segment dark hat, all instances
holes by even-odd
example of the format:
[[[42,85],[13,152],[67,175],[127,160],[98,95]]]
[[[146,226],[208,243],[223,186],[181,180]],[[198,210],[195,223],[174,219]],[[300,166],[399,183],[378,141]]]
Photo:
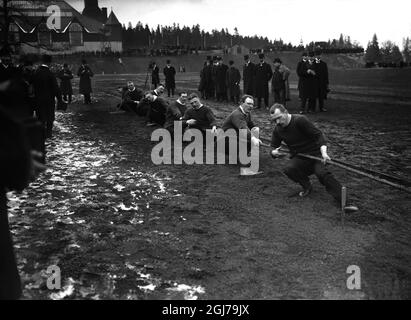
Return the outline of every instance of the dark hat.
[[[206,60],[210,60],[209,61],[213,58],[211,56],[207,56]]]
[[[213,56],[212,60],[215,61],[217,60],[217,56]]]
[[[217,58],[218,61],[221,61],[222,59],[221,55],[220,57],[219,55]]]
[[[281,65],[282,62],[280,58],[275,58],[273,61],[273,63],[280,63]]]
[[[310,51],[308,55],[310,57],[314,57],[314,51]]]
[[[302,54],[303,57],[308,55],[307,52],[304,51]]]
[[[257,56],[259,56],[259,59],[264,59],[265,55],[264,57],[264,53],[261,53]]]
[[[166,63],[169,64],[170,64],[170,60],[166,60]]]
[[[244,56],[244,60],[248,60],[249,59],[249,55],[247,54],[245,55]]]

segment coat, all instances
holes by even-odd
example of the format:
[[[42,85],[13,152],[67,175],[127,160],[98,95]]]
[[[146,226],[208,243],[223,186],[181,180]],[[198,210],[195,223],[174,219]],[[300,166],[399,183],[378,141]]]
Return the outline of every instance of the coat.
[[[160,83],[159,72],[159,68],[156,64],[156,67],[155,65],[152,71],[152,84],[156,85],[155,86],[159,84]]]
[[[288,80],[290,73],[290,69],[285,66],[285,65],[281,64],[278,69],[278,70],[274,69],[273,73],[272,82],[272,90],[274,91],[275,89],[278,90],[280,89],[285,90],[285,96],[286,100],[289,100],[289,84]],[[278,80],[282,80],[279,83]],[[278,74],[275,73],[279,72],[278,73]],[[276,77],[279,76],[279,78]]]
[[[329,86],[328,69],[327,65],[324,61],[320,60],[314,64],[315,66],[315,70],[317,74],[318,88],[318,96],[326,100],[328,91]]]
[[[50,71],[49,67],[43,65],[38,68],[33,77],[33,84],[37,116],[41,122],[54,121],[55,117],[55,97],[60,102],[62,101],[60,89],[57,83],[57,80],[54,74]]]
[[[163,70],[163,71],[165,78],[165,87],[174,89],[175,87],[175,76],[176,72],[174,67],[171,66],[169,67],[166,66]]]
[[[80,82],[79,87],[80,94],[89,94],[92,92],[91,79],[94,75],[94,74],[88,65],[81,65],[79,69],[77,74],[80,78]]]
[[[318,95],[317,91],[318,89],[317,79],[317,75],[313,75],[306,72],[310,69],[315,71],[315,64],[310,64],[307,60],[307,62],[300,61],[297,66],[297,74],[300,80],[299,83],[299,87],[300,97],[303,99],[316,99]]]
[[[9,190],[16,190],[21,191],[28,185],[30,176],[30,158],[29,144],[21,126],[0,108],[0,300],[5,300],[18,299],[21,294],[21,285],[15,258],[11,236],[8,221],[6,202],[6,188]]]
[[[254,92],[255,86],[254,88],[255,74],[255,69],[256,65],[251,62],[249,64],[245,64],[243,67],[243,86],[244,94],[246,94],[254,96]]]
[[[218,65],[215,69],[216,75],[216,80],[215,85],[217,94],[218,93],[224,93],[227,91],[226,80],[226,75],[228,68],[228,66],[224,64],[220,64],[222,65]]]
[[[230,96],[239,96],[240,94],[240,86],[239,86],[241,79],[241,75],[238,69],[232,66],[227,71],[226,76],[226,80],[227,86],[229,93]]]
[[[262,98],[267,95],[268,95],[268,84],[272,77],[273,73],[270,65],[265,62],[262,63],[264,64],[258,64],[256,65],[255,76],[255,96],[258,98]]]
[[[70,69],[64,69],[60,71],[59,76],[58,76],[61,81],[60,84],[60,88],[62,95],[72,95],[73,91],[72,90],[72,86],[71,79],[73,79],[73,75]]]

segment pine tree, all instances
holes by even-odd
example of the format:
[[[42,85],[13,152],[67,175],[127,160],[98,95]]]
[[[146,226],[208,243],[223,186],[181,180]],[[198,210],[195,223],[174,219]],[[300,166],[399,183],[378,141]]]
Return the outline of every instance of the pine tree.
[[[377,62],[375,63],[381,62],[381,53],[379,47],[378,40],[376,34],[374,34],[372,41],[368,43],[367,50],[366,48],[365,58],[366,62]]]
[[[407,37],[403,42],[403,49],[402,53],[404,58],[404,60],[406,63],[410,63],[411,61],[411,43],[409,37]]]

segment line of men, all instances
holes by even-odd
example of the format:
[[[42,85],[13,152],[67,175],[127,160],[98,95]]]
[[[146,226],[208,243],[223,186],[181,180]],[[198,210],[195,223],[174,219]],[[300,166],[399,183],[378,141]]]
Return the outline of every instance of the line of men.
[[[243,93],[256,97],[257,101],[257,108],[261,108],[262,101],[264,101],[265,108],[268,109],[269,103],[269,84],[271,80],[272,93],[274,98],[274,102],[285,104],[290,99],[288,78],[290,74],[290,70],[282,62],[280,58],[275,58],[273,62],[274,69],[266,62],[264,54],[259,54],[259,64],[252,63],[249,55],[244,55],[243,77],[238,69],[234,65],[234,60],[229,60],[229,67],[223,63],[222,57],[215,56],[212,61],[209,55],[200,74],[200,79],[199,90],[202,94],[202,98],[207,99],[215,99],[219,102],[229,101],[237,104],[241,93],[240,83],[243,78]]]
[[[270,109],[270,119],[275,125],[272,135],[271,145],[273,149],[271,155],[274,159],[285,155],[281,150],[282,142],[286,143],[290,151],[290,162],[284,171],[285,175],[293,181],[301,185],[303,190],[297,194],[301,197],[306,197],[312,192],[312,185],[308,177],[314,173],[325,188],[337,200],[337,204],[341,205],[341,185],[325,165],[327,161],[331,160],[327,152],[327,143],[324,135],[306,116],[298,114],[290,114],[283,104],[275,103]],[[159,125],[170,131],[173,138],[174,122],[181,121],[183,129],[196,128],[203,132],[210,130],[215,133],[218,125],[215,115],[210,107],[202,103],[200,98],[195,92],[189,95],[185,92],[181,92],[178,99],[169,104],[161,95],[164,91],[164,87],[160,86],[154,91],[145,93],[142,99],[141,90],[136,89],[133,83],[129,82],[129,92],[139,92],[138,96],[141,100],[132,102],[137,106],[135,110],[149,108],[139,115],[146,115],[149,125]],[[239,100],[239,107],[226,117],[221,126],[223,130],[234,129],[237,133],[241,129],[247,130],[247,137],[248,151],[251,144],[258,146],[262,144],[261,140],[254,136],[252,132],[256,127],[252,119],[251,112],[254,108],[254,97],[246,94]],[[298,155],[300,153],[312,155],[324,159],[321,161],[307,159]],[[343,208],[347,211],[356,211],[359,209],[351,204]],[[186,106],[189,101],[190,107]]]
[[[301,102],[300,107],[300,114],[315,112],[316,110],[316,102],[318,99],[319,112],[326,112],[327,110],[324,105],[324,99],[326,101],[328,92],[330,91],[329,86],[329,78],[327,65],[321,58],[321,51],[316,51],[314,52],[303,52],[301,61],[298,62],[296,70],[299,80],[298,84],[299,96]]]
[[[216,99],[218,102],[229,101],[237,103],[241,92],[240,87],[240,82],[243,78],[243,93],[251,95],[257,99],[257,108],[260,109],[263,101],[266,111],[269,107],[269,85],[271,81],[271,90],[274,102],[286,105],[290,98],[290,92],[289,77],[291,73],[290,69],[284,65],[280,58],[273,59],[273,68],[265,60],[265,56],[262,52],[258,56],[259,60],[256,64],[252,62],[249,54],[244,56],[243,77],[235,66],[231,59],[228,66],[224,64],[221,57],[213,57],[213,61],[209,56],[200,73],[200,79],[199,90],[202,94],[202,98],[207,99]],[[296,70],[299,80],[298,85],[301,113],[306,113],[315,112],[317,99],[320,112],[327,111],[324,105],[329,89],[328,66],[321,58],[321,51],[307,53],[303,52],[302,59],[298,64]]]

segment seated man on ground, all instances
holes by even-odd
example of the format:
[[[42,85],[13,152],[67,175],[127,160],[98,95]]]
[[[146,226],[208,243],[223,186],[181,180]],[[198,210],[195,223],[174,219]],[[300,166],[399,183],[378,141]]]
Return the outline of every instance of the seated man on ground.
[[[187,108],[186,104],[187,100],[187,93],[185,92],[181,92],[178,99],[171,104],[167,109],[166,114],[166,118],[164,126],[164,128],[170,131],[172,137],[173,137],[174,129],[174,122],[177,121],[182,121],[182,119],[185,113]]]
[[[187,109],[183,117],[183,126],[185,125],[189,128],[194,128],[198,129],[204,133],[208,129],[212,129],[213,132],[216,132],[217,126],[216,119],[210,107],[207,106],[201,103],[200,99],[197,94],[193,93],[189,95],[189,102],[191,107]]]
[[[128,112],[133,112],[137,113],[137,109],[140,102],[143,97],[143,93],[142,90],[136,88],[133,82],[128,80],[127,87],[123,89],[122,100],[121,104],[119,105],[119,109]]]
[[[144,100],[148,102],[148,108],[146,116],[148,121],[147,126],[151,126],[158,125],[163,126],[165,122],[166,111],[167,111],[168,106],[168,102],[164,99],[155,95],[154,96],[151,92],[147,92],[145,95],[145,99]]]
[[[159,97],[162,96],[165,90],[165,89],[164,85],[160,84],[152,91],[151,92],[152,94]]]

